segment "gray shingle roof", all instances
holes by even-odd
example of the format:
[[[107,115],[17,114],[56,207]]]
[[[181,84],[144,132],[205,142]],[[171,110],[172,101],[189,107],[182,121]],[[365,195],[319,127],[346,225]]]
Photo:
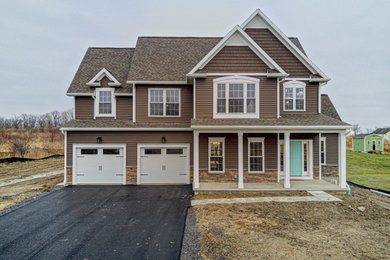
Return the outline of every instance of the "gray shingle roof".
[[[131,62],[134,52],[134,48],[88,48],[88,49],[72,81],[67,93],[93,93],[94,89],[86,85],[94,76],[104,68],[108,70],[122,85],[116,89],[116,93],[131,93],[132,89],[130,85],[126,83],[127,75],[130,68]]]
[[[303,47],[300,42],[298,38],[296,37],[289,37],[289,38],[294,45],[296,45],[296,46],[303,54],[307,56],[307,55],[304,50]]]
[[[375,130],[372,134],[388,134],[386,133],[390,132],[390,127],[386,128],[379,128]]]
[[[186,75],[222,38],[216,37],[139,37],[136,46],[136,48],[128,76],[128,80],[135,81],[186,81]]]
[[[363,138],[370,135],[371,134],[360,134],[358,135],[352,137],[354,138]]]
[[[321,111],[323,114],[336,119],[341,120],[341,119],[336,109],[327,94],[322,94],[321,97]]]
[[[279,119],[275,118],[265,119],[192,119],[190,124],[194,126],[209,125],[216,125],[224,126],[228,125],[235,126],[349,126],[349,124],[322,114],[289,114],[283,115]]]

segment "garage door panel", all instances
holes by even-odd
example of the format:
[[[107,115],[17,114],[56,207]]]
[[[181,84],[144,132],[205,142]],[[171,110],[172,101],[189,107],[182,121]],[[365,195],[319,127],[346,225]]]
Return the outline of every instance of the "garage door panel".
[[[76,155],[75,180],[77,184],[122,184],[124,176],[124,169],[123,167],[125,158],[124,155],[124,148],[112,147],[107,148],[103,147],[89,148],[83,148],[81,147],[76,149]]]
[[[189,175],[188,147],[149,147],[147,148],[140,148],[140,182],[143,184],[155,184],[184,183],[188,183]]]

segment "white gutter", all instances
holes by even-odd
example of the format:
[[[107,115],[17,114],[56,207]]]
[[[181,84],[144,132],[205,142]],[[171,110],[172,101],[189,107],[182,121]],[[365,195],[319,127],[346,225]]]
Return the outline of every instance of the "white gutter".
[[[95,94],[93,93],[68,93],[65,95],[70,96],[92,96]]]
[[[62,131],[193,131],[193,129],[189,128],[99,128],[95,127],[93,128],[79,127],[81,128],[75,127],[64,127],[59,129]]]
[[[319,130],[323,129],[328,130],[346,130],[351,128],[351,126],[265,126],[247,125],[249,126],[238,125],[234,126],[230,125],[208,125],[206,126],[191,126],[192,129],[200,130],[203,129],[214,129],[212,130],[219,129],[238,129],[236,128],[243,129],[255,129],[257,130],[268,129],[289,130],[291,129],[304,130]]]
[[[192,78],[206,78],[207,76],[207,74],[205,73],[195,73],[191,74],[187,74],[186,76]]]
[[[283,73],[267,73],[267,78],[280,77],[287,77],[291,74]]]

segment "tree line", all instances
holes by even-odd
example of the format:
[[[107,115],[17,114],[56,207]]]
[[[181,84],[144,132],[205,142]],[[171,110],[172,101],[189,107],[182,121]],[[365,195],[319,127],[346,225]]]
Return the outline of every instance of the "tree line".
[[[66,123],[73,119],[73,109],[69,109],[64,111],[57,111],[57,110],[47,113],[40,115],[29,114],[23,113],[25,114],[16,115],[10,118],[0,117],[0,129],[11,129],[9,128],[18,129],[26,129],[54,127],[54,128],[62,126]]]

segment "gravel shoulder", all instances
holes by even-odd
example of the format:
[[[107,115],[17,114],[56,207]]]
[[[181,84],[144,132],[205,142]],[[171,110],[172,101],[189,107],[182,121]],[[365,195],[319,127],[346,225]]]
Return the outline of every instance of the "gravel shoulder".
[[[200,235],[197,229],[195,212],[194,211],[193,207],[189,207],[187,213],[185,228],[183,236],[182,248],[181,253],[180,259],[185,260],[190,260],[201,259],[199,256],[200,245],[199,238],[200,240]]]

